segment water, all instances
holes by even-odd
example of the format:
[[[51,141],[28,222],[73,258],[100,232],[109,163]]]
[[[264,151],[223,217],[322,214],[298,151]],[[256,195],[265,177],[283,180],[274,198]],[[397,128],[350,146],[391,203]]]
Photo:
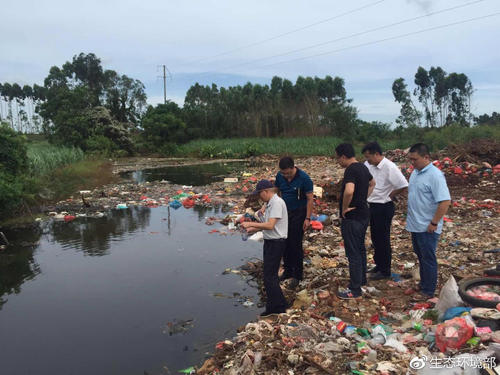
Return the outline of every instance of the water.
[[[112,216],[99,219],[78,219],[70,223],[55,223],[41,234],[34,231],[18,233],[18,239],[26,242],[39,241],[38,245],[27,247],[16,246],[0,252],[0,373],[10,375],[87,374],[166,374],[165,366],[172,372],[202,362],[207,351],[212,352],[216,342],[235,336],[236,328],[256,318],[260,310],[256,306],[244,307],[233,293],[252,298],[258,303],[257,289],[235,274],[221,275],[225,268],[239,266],[251,258],[261,256],[261,244],[250,241],[242,242],[239,234],[225,236],[207,233],[217,227],[204,225],[204,217],[222,213],[180,209],[169,213],[167,206],[151,209],[142,207],[113,211]],[[16,238],[16,233],[8,233],[11,240]]]
[[[200,186],[223,180],[225,175],[242,170],[249,163],[245,162],[226,162],[222,163],[212,163],[192,165],[166,167],[140,170],[131,172],[124,172],[119,175],[127,179],[131,179],[135,182],[140,183],[166,180],[173,184]]]

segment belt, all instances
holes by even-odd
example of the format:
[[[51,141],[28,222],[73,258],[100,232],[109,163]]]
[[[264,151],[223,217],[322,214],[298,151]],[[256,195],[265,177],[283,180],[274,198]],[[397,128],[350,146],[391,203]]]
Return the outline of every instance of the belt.
[[[278,239],[264,239],[264,241],[274,241],[279,242],[286,241],[286,239],[282,238]]]

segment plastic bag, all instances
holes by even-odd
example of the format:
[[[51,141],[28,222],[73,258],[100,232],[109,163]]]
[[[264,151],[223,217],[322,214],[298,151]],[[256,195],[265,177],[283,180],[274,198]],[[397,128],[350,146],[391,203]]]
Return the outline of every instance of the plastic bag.
[[[435,337],[436,345],[441,352],[445,352],[447,348],[455,349],[459,349],[463,345],[472,337],[473,333],[473,327],[469,325],[464,318],[453,318],[437,326]]]
[[[458,286],[453,276],[451,276],[440,291],[438,304],[437,302],[436,307],[439,313],[439,319],[441,319],[447,310],[452,307],[463,306],[464,303],[458,293]]]

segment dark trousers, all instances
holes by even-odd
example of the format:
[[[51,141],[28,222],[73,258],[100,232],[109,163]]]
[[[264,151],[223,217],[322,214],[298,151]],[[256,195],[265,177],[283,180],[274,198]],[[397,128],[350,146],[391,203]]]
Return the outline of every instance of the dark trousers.
[[[384,204],[374,203],[370,203],[370,218],[371,240],[375,250],[374,253],[374,260],[378,271],[386,275],[391,275],[391,270],[392,252],[390,238],[391,224],[395,209],[393,201]]]
[[[349,267],[350,281],[349,288],[355,295],[362,295],[361,286],[367,283],[366,278],[367,260],[365,242],[365,237],[369,220],[368,218],[364,220],[343,219],[341,225],[341,231],[344,243],[346,256],[349,262]]]
[[[267,298],[266,305],[266,312],[277,313],[284,312],[287,306],[287,302],[282,292],[279,282],[278,273],[281,259],[285,250],[286,242],[285,240],[264,240],[263,254],[264,264],[263,262],[264,285]]]
[[[304,231],[303,230],[303,225],[306,215],[307,209],[305,206],[288,212],[288,237],[286,241],[286,249],[283,257],[284,265],[284,275],[287,277],[292,277],[302,281],[303,277],[303,243],[302,245]]]
[[[412,242],[414,251],[418,257],[420,270],[420,284],[421,292],[429,296],[434,296],[437,285],[438,275],[438,267],[436,255],[436,250],[440,235],[434,232],[433,233],[425,232],[418,233],[412,232]]]

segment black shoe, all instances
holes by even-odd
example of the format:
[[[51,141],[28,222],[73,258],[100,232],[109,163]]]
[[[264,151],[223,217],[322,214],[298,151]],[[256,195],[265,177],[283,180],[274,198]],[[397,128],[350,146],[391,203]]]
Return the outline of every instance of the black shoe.
[[[381,272],[377,272],[369,276],[370,280],[377,280],[390,279],[391,277],[391,275],[390,274],[386,274]]]
[[[367,273],[375,273],[379,272],[378,267],[376,266],[372,268],[368,270],[367,269]]]
[[[291,279],[288,283],[286,287],[287,289],[294,290],[298,286],[300,282],[299,280],[295,278],[291,278]]]
[[[292,278],[292,276],[290,276],[285,273],[283,273],[279,278],[279,280],[280,282]]]

